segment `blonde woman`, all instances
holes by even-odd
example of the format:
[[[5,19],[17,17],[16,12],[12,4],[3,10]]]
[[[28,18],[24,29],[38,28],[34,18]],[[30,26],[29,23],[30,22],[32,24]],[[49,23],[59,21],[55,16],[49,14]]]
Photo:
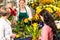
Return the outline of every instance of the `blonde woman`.
[[[3,10],[0,10],[1,17],[0,20],[0,40],[10,40],[11,36],[13,38],[15,38],[15,34],[12,33],[12,30],[10,21],[8,20],[9,14],[9,13],[6,9],[5,7]]]

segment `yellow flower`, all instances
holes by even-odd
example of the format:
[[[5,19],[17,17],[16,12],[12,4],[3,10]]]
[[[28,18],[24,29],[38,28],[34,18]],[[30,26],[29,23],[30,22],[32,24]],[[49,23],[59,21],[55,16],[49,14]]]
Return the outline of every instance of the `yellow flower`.
[[[41,10],[41,6],[37,6],[39,7],[36,7],[36,13],[39,13]]]
[[[53,7],[53,5],[51,4],[48,6]]]
[[[56,1],[54,0],[48,0],[52,3],[54,3]]]
[[[28,19],[27,18],[23,20],[25,21],[23,22],[28,23]]]
[[[47,7],[50,5],[45,5]]]
[[[35,32],[38,26],[38,23],[34,23],[32,24],[33,26],[34,32]]]
[[[18,34],[17,33],[16,38],[19,38],[21,36]]]
[[[37,8],[36,6],[36,13],[40,13],[41,9],[42,6],[38,6]]]
[[[57,12],[60,12],[60,8],[57,8]]]
[[[37,9],[36,12],[36,13],[40,13],[41,11],[41,9]]]
[[[40,3],[46,4],[47,3],[54,3],[56,1],[54,0],[40,0]]]
[[[36,6],[36,10],[42,8],[42,6],[38,6],[37,8]]]
[[[33,27],[37,27],[39,25],[37,23],[33,23]]]
[[[32,3],[32,7],[34,7],[34,3]]]
[[[53,6],[54,11],[57,11],[57,7],[55,6]]]
[[[52,5],[48,5],[52,7],[54,11],[60,12],[60,8]]]
[[[59,1],[55,3],[58,5],[56,6],[60,7],[60,1]]]
[[[51,8],[47,8],[45,9],[51,13],[53,13],[53,10]]]
[[[49,2],[47,1],[49,0],[44,0],[45,3]]]
[[[43,6],[44,9],[46,6]]]
[[[35,18],[35,20],[38,20],[39,18],[38,14],[35,14],[33,18]]]

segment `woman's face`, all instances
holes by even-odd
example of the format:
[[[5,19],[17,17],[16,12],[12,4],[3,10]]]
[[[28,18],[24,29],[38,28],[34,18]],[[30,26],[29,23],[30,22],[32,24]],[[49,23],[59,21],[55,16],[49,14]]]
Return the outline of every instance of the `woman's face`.
[[[24,7],[25,3],[23,0],[21,0],[19,4],[21,6],[19,7]]]
[[[44,22],[44,18],[40,15],[41,20]]]
[[[7,18],[9,18],[10,14],[9,15],[8,13]]]

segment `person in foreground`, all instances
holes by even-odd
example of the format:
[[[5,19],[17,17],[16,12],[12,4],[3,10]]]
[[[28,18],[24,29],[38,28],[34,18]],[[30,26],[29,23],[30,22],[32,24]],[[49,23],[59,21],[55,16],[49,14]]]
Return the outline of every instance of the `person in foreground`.
[[[53,40],[54,38],[53,39],[54,34],[58,33],[57,32],[57,28],[55,24],[54,20],[52,16],[47,10],[43,9],[40,13],[40,16],[42,20],[44,23],[44,25],[42,29],[41,35],[38,40]]]
[[[0,40],[10,40],[11,36],[13,39],[15,36],[16,35],[12,33],[12,30],[10,21],[8,20],[9,14],[9,13],[6,9],[5,7],[3,10],[0,10],[1,17],[0,20]]]

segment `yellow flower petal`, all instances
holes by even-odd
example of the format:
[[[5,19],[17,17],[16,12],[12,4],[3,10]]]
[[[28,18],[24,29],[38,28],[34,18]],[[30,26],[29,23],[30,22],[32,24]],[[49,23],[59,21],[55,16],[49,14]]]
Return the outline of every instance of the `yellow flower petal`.
[[[28,23],[28,19],[24,19],[24,22],[27,23]]]
[[[38,23],[33,23],[32,26],[33,24],[34,32],[35,32],[38,26]]]
[[[52,13],[53,13],[53,10],[50,8],[46,8],[46,10]]]
[[[18,34],[17,33],[16,38],[19,38],[21,36]]]

